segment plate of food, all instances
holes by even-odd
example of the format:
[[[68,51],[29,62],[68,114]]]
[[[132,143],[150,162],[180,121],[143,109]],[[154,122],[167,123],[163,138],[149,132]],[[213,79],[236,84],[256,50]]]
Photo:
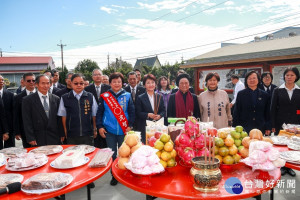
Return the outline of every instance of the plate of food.
[[[285,152],[280,152],[280,158],[284,159],[285,160],[287,161],[285,162],[291,162],[295,164],[300,164],[300,151],[283,151]]]
[[[7,163],[7,159],[3,153],[0,153],[0,167],[1,167]]]
[[[33,169],[40,167],[44,165],[48,162],[48,158],[45,154],[29,153],[22,153],[13,158],[9,158],[7,162],[6,169],[10,171],[25,171]]]
[[[274,145],[279,145],[284,146],[288,145],[288,144],[290,141],[288,137],[284,136],[272,136],[270,137],[273,142]]]
[[[22,182],[24,178],[23,175],[14,173],[10,173],[6,174],[0,174],[0,188],[4,188],[9,184],[16,182]]]
[[[71,146],[63,150],[63,154],[64,153],[70,150],[78,150],[82,148],[84,149],[85,154],[88,154],[94,152],[95,148],[94,146],[86,145],[74,145],[76,146]]]
[[[42,153],[46,155],[51,155],[59,153],[63,150],[63,147],[60,145],[49,145],[45,146],[41,146],[31,150],[30,152],[35,153]]]
[[[53,161],[50,164],[51,167],[58,169],[68,169],[78,167],[83,165],[89,162],[89,157],[85,157],[84,149],[80,149],[78,150],[70,150],[64,153],[58,157]]]
[[[19,154],[28,152],[27,151],[27,150],[23,148],[15,147],[8,147],[10,148],[5,148],[1,150],[0,149],[0,153],[2,153],[8,158],[16,157]]]
[[[32,177],[28,179],[22,184],[21,189],[24,193],[31,194],[39,194],[48,193],[60,190],[67,186],[73,181],[73,177],[70,174],[58,172],[53,172],[55,173],[42,173],[35,175]]]

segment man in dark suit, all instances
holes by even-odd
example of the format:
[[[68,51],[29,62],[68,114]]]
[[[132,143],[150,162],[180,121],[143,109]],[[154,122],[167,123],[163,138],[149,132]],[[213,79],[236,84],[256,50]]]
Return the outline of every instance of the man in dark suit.
[[[110,86],[105,84],[102,84],[102,71],[99,69],[95,69],[92,73],[92,78],[94,83],[84,88],[85,91],[92,93],[96,100],[97,104],[99,104],[100,95],[105,92],[107,92],[110,88]],[[94,140],[94,146],[100,148],[106,148],[107,146],[105,138],[102,138],[98,133],[97,136]],[[97,133],[99,132],[97,129]]]
[[[71,79],[71,78],[74,73],[70,72],[68,73],[67,73],[65,81],[67,83],[67,87],[64,88],[52,94],[58,95],[56,96],[60,97],[62,96],[62,95],[67,93],[71,91],[72,90]]]
[[[16,94],[20,94],[25,88],[25,83],[24,85],[23,77],[21,77],[20,81],[20,85],[16,91]]]
[[[134,103],[137,102],[135,101],[138,96],[142,94],[146,91],[144,87],[140,86],[137,85],[137,81],[138,81],[136,72],[133,71],[128,73],[128,82],[129,84],[124,88],[127,92],[131,93],[132,98]]]
[[[54,89],[55,87],[59,89],[63,89],[67,87],[65,85],[58,82],[59,80],[59,72],[55,69],[52,70],[53,76],[53,85]]]
[[[14,102],[13,109],[14,107],[13,119],[14,117],[13,122],[14,126],[15,138],[18,140],[22,139],[23,147],[26,148],[31,147],[31,146],[26,140],[26,136],[24,130],[22,115],[22,105],[23,97],[30,95],[36,92],[35,87],[35,75],[32,73],[25,73],[23,76],[23,81],[25,85],[25,89],[19,94],[14,97]]]
[[[2,140],[6,141],[9,137],[7,123],[5,114],[4,105],[2,100],[0,97],[0,135],[1,139],[0,140],[1,140],[0,145],[0,150],[3,149],[3,144]]]
[[[22,117],[25,125],[24,128],[26,136],[27,141],[30,145],[34,146],[55,145],[61,144],[64,139],[64,134],[61,121],[57,114],[59,106],[60,99],[55,95],[51,94],[48,92],[50,85],[50,78],[46,75],[39,75],[36,80],[37,92],[31,95],[24,97],[22,107]]]
[[[4,80],[3,76],[0,75],[0,98],[2,98],[3,103],[6,117],[9,135],[9,139],[4,142],[4,148],[10,147],[14,147],[15,145],[15,138],[13,128],[13,102],[14,94],[6,89],[5,87],[4,89]]]
[[[43,73],[46,75],[50,78],[50,87],[48,92],[52,94],[53,94],[57,93],[60,89],[56,87],[53,86],[53,78],[54,74],[51,70],[47,70]]]

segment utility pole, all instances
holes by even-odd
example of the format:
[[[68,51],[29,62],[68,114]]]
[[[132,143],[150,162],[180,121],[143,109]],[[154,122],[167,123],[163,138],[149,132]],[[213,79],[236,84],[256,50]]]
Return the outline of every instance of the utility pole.
[[[62,40],[60,40],[60,44],[58,44],[56,45],[61,47],[61,52],[62,66],[62,73],[64,71],[64,67],[63,56],[63,47],[67,45],[63,45],[62,42]]]
[[[108,62],[108,68],[109,66],[109,52],[107,56]]]
[[[2,49],[0,47],[0,57],[2,57]]]

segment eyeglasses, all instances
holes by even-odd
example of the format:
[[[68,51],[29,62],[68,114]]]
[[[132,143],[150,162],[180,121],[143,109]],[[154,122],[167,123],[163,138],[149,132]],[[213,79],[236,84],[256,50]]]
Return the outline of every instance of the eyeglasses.
[[[35,80],[26,80],[26,82],[31,83],[29,82],[33,82],[34,84]]]
[[[103,76],[100,74],[93,74],[93,76]]]
[[[82,83],[72,83],[75,85],[81,85],[81,86],[85,84],[81,82]]]

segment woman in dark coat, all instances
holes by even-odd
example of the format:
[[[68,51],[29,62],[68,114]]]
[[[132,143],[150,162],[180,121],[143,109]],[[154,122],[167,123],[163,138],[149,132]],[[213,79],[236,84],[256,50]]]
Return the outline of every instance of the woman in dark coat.
[[[273,76],[271,72],[264,72],[261,76],[261,84],[259,86],[260,89],[266,91],[270,96],[271,98],[274,90],[277,86],[273,84],[272,85],[273,77]]]
[[[167,112],[167,116],[169,117],[184,118],[188,118],[189,116],[193,116],[197,118],[200,118],[200,113],[199,106],[197,98],[197,96],[189,91],[190,83],[190,79],[189,75],[184,73],[185,74],[180,74],[176,79],[176,83],[179,87],[179,89],[176,93],[171,95],[169,99],[168,107]]]
[[[246,74],[245,81],[245,89],[240,91],[238,93],[236,102],[234,108],[233,122],[233,126],[241,125],[248,133],[255,128],[261,130],[264,134],[269,134],[271,129],[270,122],[270,96],[264,91],[258,88],[259,81],[260,79],[259,74],[255,71],[251,71]]]
[[[156,79],[154,75],[150,74],[144,76],[143,83],[146,89],[145,93],[138,96],[136,100],[136,111],[137,129],[141,132],[142,140],[142,141],[145,145],[146,139],[145,130],[146,124],[146,120],[156,121],[160,119],[162,117],[164,117],[165,113],[164,101],[162,95],[155,93],[156,81]]]
[[[300,88],[295,84],[299,79],[299,70],[295,67],[290,67],[285,70],[283,75],[285,83],[279,87],[275,89],[273,95],[271,105],[271,118],[272,130],[275,134],[277,136],[284,123],[288,124],[300,124],[300,114],[297,112],[300,112]],[[282,176],[287,173],[292,176],[296,176],[295,172],[291,169],[285,167],[281,169]]]

